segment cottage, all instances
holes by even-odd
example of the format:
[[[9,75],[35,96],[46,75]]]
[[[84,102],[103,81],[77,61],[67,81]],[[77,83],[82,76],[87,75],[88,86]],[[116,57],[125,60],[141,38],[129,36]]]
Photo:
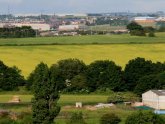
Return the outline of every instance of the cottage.
[[[165,90],[152,90],[148,91],[142,94],[142,101],[145,106],[148,106],[153,108],[157,110],[165,110]]]

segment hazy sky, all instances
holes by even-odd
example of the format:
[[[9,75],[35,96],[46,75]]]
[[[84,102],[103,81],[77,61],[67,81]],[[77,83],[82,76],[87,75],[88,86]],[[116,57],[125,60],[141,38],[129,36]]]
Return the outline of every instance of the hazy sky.
[[[120,11],[128,12],[126,11],[135,12],[151,12],[160,11],[165,11],[165,0],[0,0],[0,14],[6,14],[8,11],[8,7],[11,13],[40,13],[41,11],[44,13],[78,13],[103,12],[122,12]]]

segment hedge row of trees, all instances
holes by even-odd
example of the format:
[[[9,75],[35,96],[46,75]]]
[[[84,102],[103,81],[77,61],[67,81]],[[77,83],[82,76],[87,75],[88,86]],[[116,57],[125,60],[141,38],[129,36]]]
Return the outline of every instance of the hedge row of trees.
[[[0,38],[20,38],[31,37],[35,37],[36,35],[36,33],[34,29],[33,29],[29,26],[24,26],[20,27],[8,27],[0,28]]]
[[[161,62],[154,63],[150,60],[146,60],[143,58],[136,58],[129,61],[126,65],[124,70],[122,70],[122,67],[117,65],[112,61],[106,60],[99,60],[95,61],[88,65],[86,65],[83,61],[76,59],[67,59],[58,61],[57,64],[53,64],[49,70],[55,74],[53,78],[59,85],[60,92],[69,93],[85,93],[94,92],[98,90],[106,91],[108,89],[116,92],[123,91],[133,91],[140,96],[144,92],[150,89],[161,89],[165,88],[165,63],[159,63]],[[31,90],[36,78],[38,75],[35,70],[29,75],[27,81],[20,75],[20,71],[15,68],[10,68],[3,64],[0,64],[0,68],[6,67],[5,69],[1,69],[0,81],[0,85],[2,90],[13,90],[17,89],[17,87],[25,84],[28,90]],[[47,70],[42,70],[43,72],[47,72]],[[10,71],[7,70],[14,70],[14,72]]]

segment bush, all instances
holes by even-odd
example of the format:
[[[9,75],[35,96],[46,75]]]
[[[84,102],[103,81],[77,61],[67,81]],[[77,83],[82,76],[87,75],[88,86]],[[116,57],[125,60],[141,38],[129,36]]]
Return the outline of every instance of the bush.
[[[117,92],[119,93],[114,93],[109,96],[107,100],[108,103],[115,103],[128,102],[128,101],[131,102],[139,101],[139,97],[135,94],[130,92],[124,92],[126,93],[122,92]]]
[[[149,31],[148,37],[155,37],[155,34],[152,30],[150,33]]]
[[[100,122],[100,124],[118,124],[122,121],[121,120],[118,116],[113,113],[109,113],[105,114],[101,117]]]
[[[69,124],[86,124],[86,123],[83,117],[83,113],[81,112],[74,112],[76,113],[72,113],[70,118],[68,122],[66,123]]]
[[[140,111],[136,112],[127,117],[125,124],[165,124],[165,120],[159,115],[154,114],[153,112],[147,111],[141,112],[143,111]]]
[[[9,118],[1,118],[0,120],[0,124],[17,124],[17,122]]]

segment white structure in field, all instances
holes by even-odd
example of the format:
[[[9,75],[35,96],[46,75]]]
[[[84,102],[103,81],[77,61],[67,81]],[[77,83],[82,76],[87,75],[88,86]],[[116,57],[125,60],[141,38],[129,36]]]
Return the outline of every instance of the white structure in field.
[[[76,108],[82,108],[82,102],[76,102]]]
[[[165,90],[150,90],[142,94],[142,101],[144,105],[151,107],[157,110],[165,110]]]

